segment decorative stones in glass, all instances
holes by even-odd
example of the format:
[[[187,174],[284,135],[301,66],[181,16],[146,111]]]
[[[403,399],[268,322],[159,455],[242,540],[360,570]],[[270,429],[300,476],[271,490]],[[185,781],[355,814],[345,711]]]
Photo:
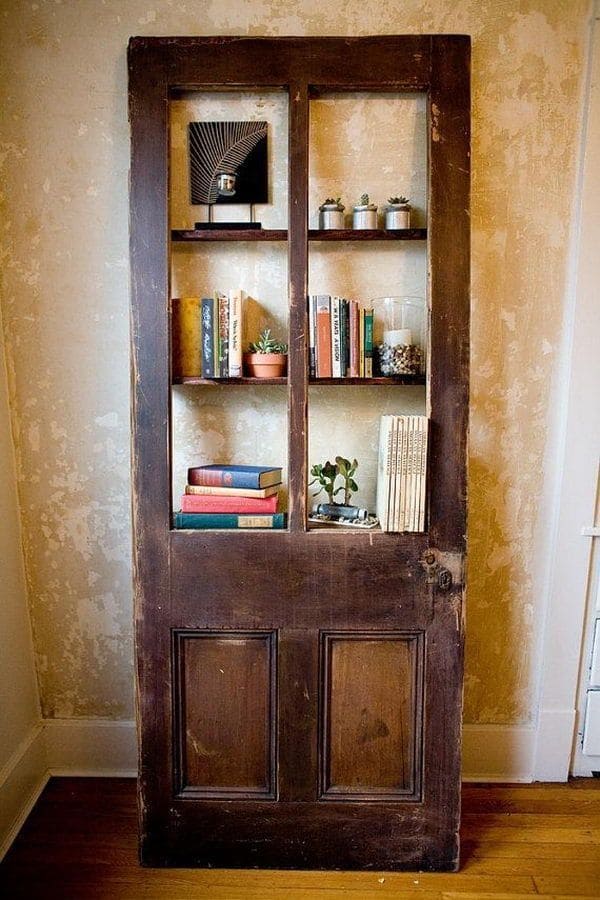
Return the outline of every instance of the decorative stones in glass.
[[[319,228],[322,230],[340,230],[344,228],[344,205],[339,202],[328,203],[326,202],[319,207]]]
[[[370,203],[355,205],[353,211],[353,229],[358,230],[373,230],[377,229],[377,205]]]
[[[372,300],[375,312],[375,353],[376,375],[387,376],[410,375],[419,375],[425,373],[426,323],[426,305],[424,299],[417,297],[397,296],[380,298]]]
[[[385,230],[392,230],[406,229],[410,228],[410,205],[407,203],[390,204],[385,207]]]

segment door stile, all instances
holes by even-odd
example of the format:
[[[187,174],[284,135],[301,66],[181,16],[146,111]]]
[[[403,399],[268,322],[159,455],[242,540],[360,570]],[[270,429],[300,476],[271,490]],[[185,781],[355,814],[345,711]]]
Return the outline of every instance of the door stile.
[[[431,448],[429,466],[429,531],[430,545],[437,550],[464,553],[466,533],[466,454],[469,390],[469,329],[470,229],[469,208],[470,172],[470,40],[463,36],[432,36],[431,82],[429,104],[429,143],[430,165],[428,229],[431,315],[429,370],[430,383]]]
[[[171,706],[170,634],[166,612],[169,608],[170,584],[169,531],[170,515],[169,416],[170,403],[168,303],[169,274],[168,251],[168,123],[167,82],[155,52],[134,39],[130,43],[130,96],[129,116],[131,133],[130,216],[132,367],[132,390],[133,564],[135,575],[134,605],[136,656],[136,698],[139,752],[138,798],[141,851],[145,862],[164,860],[163,842],[165,823],[161,805],[172,789],[170,760],[172,756],[170,712]],[[148,67],[157,73],[154,79],[144,77]]]
[[[308,374],[307,355],[308,191],[308,136],[309,114],[308,85],[304,82],[297,81],[289,84],[289,224],[288,262],[289,280],[289,332],[291,337],[288,359],[288,370],[289,512],[289,527],[291,531],[303,532],[306,528],[307,440]]]

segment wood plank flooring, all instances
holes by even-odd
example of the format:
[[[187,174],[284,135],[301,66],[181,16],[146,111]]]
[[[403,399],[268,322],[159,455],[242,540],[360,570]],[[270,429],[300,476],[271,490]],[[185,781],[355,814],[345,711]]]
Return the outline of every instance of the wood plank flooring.
[[[257,871],[253,870],[188,870],[143,869],[137,864],[135,782],[127,779],[86,779],[58,778],[49,783],[0,869],[0,897],[8,900],[46,898],[66,900],[120,900],[164,898],[168,900],[266,900],[288,898],[292,900],[388,898],[422,900],[523,900],[537,894],[547,898],[600,898],[600,780],[580,779],[565,785],[465,785],[463,791],[462,868],[458,874]]]

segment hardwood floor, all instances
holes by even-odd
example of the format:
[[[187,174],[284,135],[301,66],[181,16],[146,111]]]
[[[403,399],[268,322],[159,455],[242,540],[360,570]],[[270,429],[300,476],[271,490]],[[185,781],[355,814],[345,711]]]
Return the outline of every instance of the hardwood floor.
[[[297,900],[348,898],[364,899],[409,897],[422,900],[499,900],[542,895],[546,898],[600,898],[600,781],[579,779],[566,785],[465,785],[463,791],[462,868],[458,874],[257,871],[253,870],[187,870],[143,869],[137,865],[135,783],[126,779],[86,779],[60,778],[49,783],[0,869],[0,898],[59,898],[63,900],[141,898],[232,900],[269,900],[276,897]]]

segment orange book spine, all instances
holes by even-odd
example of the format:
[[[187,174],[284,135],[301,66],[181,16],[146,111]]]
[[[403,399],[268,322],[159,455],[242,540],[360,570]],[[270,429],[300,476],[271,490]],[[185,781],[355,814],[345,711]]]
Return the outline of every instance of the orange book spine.
[[[357,301],[352,300],[350,303],[350,354],[349,377],[359,377],[359,310]]]
[[[323,295],[317,295],[316,302],[317,311],[316,318],[317,358],[317,378],[328,378],[332,377],[331,327],[331,310],[330,297]]]

